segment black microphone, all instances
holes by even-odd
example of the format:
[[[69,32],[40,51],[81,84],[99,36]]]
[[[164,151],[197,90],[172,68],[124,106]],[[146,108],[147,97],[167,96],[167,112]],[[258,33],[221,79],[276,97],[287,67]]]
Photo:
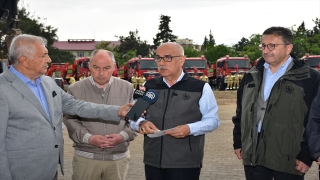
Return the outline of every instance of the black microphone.
[[[138,99],[134,105],[129,111],[126,116],[129,120],[130,119],[134,121],[137,121],[141,115],[144,111],[145,110],[152,104],[156,102],[159,96],[157,92],[154,90],[151,89],[147,91],[143,94],[143,97]]]

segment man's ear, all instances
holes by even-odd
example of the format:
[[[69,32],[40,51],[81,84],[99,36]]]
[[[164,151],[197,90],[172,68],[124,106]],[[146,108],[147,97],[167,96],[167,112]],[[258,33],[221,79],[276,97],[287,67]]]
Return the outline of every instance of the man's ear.
[[[291,52],[293,48],[293,44],[288,44],[286,48],[287,50],[286,54],[289,55]]]
[[[27,59],[28,58],[24,56],[20,56],[18,59],[19,64],[20,64],[25,67],[28,67],[29,65]]]

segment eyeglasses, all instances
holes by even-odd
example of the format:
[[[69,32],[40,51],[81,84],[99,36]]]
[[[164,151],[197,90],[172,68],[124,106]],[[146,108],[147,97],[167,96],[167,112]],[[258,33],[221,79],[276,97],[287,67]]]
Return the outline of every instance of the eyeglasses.
[[[166,62],[171,62],[172,60],[172,58],[177,57],[181,57],[181,55],[177,56],[166,55],[163,57],[156,55],[155,58],[156,63],[157,62],[161,62],[159,61],[164,60]]]
[[[261,44],[258,46],[260,50],[264,50],[266,46],[267,48],[269,48],[267,49],[271,51],[275,49],[276,45],[289,45],[287,44],[276,44],[270,43],[266,45],[265,44]]]

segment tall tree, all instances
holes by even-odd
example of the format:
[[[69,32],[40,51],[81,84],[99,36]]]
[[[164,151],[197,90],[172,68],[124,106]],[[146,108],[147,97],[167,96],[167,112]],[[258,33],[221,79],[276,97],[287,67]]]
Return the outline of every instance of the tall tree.
[[[212,36],[212,31],[210,30],[209,36],[209,40],[208,44],[213,45],[211,46],[215,46],[215,40],[213,34]]]
[[[43,37],[47,40],[47,46],[52,62],[65,62],[69,61],[70,62],[74,60],[74,55],[68,52],[57,49],[52,46],[54,42],[54,41],[58,40],[57,31],[58,29],[53,27],[49,25],[45,25],[42,21],[46,19],[41,19],[40,17],[32,15],[28,9],[24,7],[23,3],[21,8],[19,8],[19,12],[18,19],[20,20],[19,27],[24,34],[30,34]],[[0,47],[0,58],[6,58],[7,52],[7,47],[5,43],[2,43]],[[0,29],[3,33],[7,31],[6,26],[2,26],[4,23],[1,19],[0,24]],[[49,52],[52,50],[54,52]]]
[[[207,36],[205,36],[204,41],[201,47],[202,52],[203,51],[206,51],[207,45],[208,47],[209,42],[207,38]]]
[[[169,24],[171,21],[171,17],[169,16],[164,15],[160,15],[160,23],[158,31],[155,38],[153,38],[153,43],[154,43],[153,47],[154,49],[160,45],[161,43],[166,42],[175,42],[178,37],[178,36],[172,34],[172,30],[170,28]]]
[[[123,36],[119,36],[119,40],[121,44],[117,47],[116,46],[115,51],[121,56],[119,60],[122,61],[127,61],[128,59],[127,55],[129,51],[132,55],[132,51],[136,52],[136,55],[140,55],[143,57],[149,57],[150,55],[150,46],[145,39],[145,41],[140,40],[140,38],[138,34],[138,30],[134,31],[129,31],[129,36],[125,37]]]
[[[248,46],[250,43],[248,39],[243,37],[242,37],[240,41],[236,44],[234,46],[235,50],[238,51],[243,51],[244,47]]]

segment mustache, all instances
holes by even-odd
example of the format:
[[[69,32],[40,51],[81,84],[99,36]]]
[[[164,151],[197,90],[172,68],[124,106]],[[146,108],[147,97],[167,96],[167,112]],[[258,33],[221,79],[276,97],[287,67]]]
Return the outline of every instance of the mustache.
[[[273,53],[263,53],[263,56],[268,56],[266,57],[270,56],[273,56]]]
[[[168,68],[167,67],[162,65],[163,66],[158,66],[158,69],[161,70],[167,70]]]

